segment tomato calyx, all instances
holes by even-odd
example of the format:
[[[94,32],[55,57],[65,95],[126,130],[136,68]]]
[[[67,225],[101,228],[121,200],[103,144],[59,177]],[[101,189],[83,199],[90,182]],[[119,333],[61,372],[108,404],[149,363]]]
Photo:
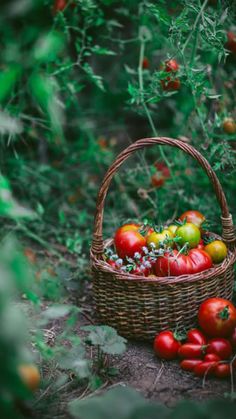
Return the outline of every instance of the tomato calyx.
[[[222,320],[228,320],[230,316],[229,310],[229,306],[227,306],[229,305],[225,306],[223,310],[222,310],[218,313],[218,317]]]

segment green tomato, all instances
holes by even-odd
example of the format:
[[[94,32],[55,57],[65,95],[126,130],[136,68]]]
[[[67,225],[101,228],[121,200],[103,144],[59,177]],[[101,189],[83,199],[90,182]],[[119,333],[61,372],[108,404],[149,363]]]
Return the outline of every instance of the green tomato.
[[[184,225],[180,226],[177,230],[175,235],[180,238],[179,245],[183,245],[187,243],[189,244],[190,248],[195,248],[199,243],[201,238],[201,234],[200,230],[197,226],[192,223],[185,223]]]

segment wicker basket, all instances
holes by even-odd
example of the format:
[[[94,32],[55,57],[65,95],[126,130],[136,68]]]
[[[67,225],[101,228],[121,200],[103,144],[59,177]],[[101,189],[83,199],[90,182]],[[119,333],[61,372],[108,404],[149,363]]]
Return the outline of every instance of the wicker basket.
[[[178,326],[180,329],[192,327],[196,321],[196,313],[201,302],[210,297],[220,297],[231,299],[233,290],[234,272],[233,266],[236,258],[235,249],[235,237],[232,217],[229,212],[225,196],[218,179],[208,162],[197,150],[187,144],[175,139],[161,137],[138,140],[119,154],[117,158],[107,172],[101,186],[98,196],[93,239],[91,250],[91,260],[93,275],[93,292],[98,318],[101,323],[115,327],[122,336],[143,340],[150,340],[161,330]],[[222,263],[208,270],[196,274],[161,278],[147,278],[117,271],[104,261],[102,257],[105,244],[102,237],[102,228],[104,203],[109,186],[114,175],[125,160],[136,151],[156,144],[177,147],[197,160],[207,174],[212,184],[221,209],[222,237],[229,249],[227,257]]]

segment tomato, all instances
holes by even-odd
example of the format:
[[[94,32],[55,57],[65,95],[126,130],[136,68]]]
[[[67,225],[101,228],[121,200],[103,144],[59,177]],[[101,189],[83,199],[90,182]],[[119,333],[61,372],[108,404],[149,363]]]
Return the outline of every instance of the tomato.
[[[236,327],[235,327],[229,339],[230,342],[234,351],[236,351]]]
[[[18,366],[18,371],[21,379],[24,383],[31,391],[35,391],[39,386],[40,382],[40,374],[38,369],[37,366],[29,364],[22,364]]]
[[[174,224],[170,224],[172,225],[168,226],[168,230],[172,232],[170,233],[174,234],[172,235],[175,236],[175,234],[178,228],[178,226]]]
[[[179,90],[180,86],[180,80],[177,78],[171,76],[170,78],[169,76],[165,78],[167,79],[161,80],[161,83],[163,90],[170,91]],[[179,68],[179,66],[176,60],[172,59],[173,60],[168,60],[165,62],[164,71],[169,72],[173,74],[177,72]]]
[[[186,220],[187,223],[191,223],[196,225],[196,226],[200,228],[203,222],[206,220],[204,215],[198,211],[194,210],[187,210],[189,211],[185,211],[179,218],[180,221],[182,221]]]
[[[236,54],[236,34],[232,32],[229,31],[227,34],[227,43],[225,45],[228,50],[235,54]]]
[[[161,359],[171,360],[177,358],[178,354],[178,351],[181,346],[181,343],[175,337],[174,333],[171,331],[163,331],[156,336],[154,342],[154,351],[158,357],[163,358]]]
[[[188,331],[187,336],[187,341],[188,343],[192,343],[201,345],[205,345],[207,342],[207,340],[203,333],[200,330],[196,329],[192,329]]]
[[[204,358],[204,361],[217,362],[221,361],[221,359],[217,354],[213,353],[208,353],[210,354],[206,354]]]
[[[197,244],[197,249],[200,249],[205,250],[205,247],[203,239],[200,239],[198,246]]]
[[[28,248],[25,248],[24,250],[24,254],[28,260],[31,264],[35,264],[37,262],[37,258],[35,253],[32,249]]]
[[[134,269],[130,271],[131,274],[136,275],[142,276],[146,276],[146,277],[150,275],[151,271],[152,270],[148,267],[145,267],[145,265],[141,265],[143,264],[139,265],[135,267],[134,268]]]
[[[180,368],[182,368],[182,370],[189,371],[193,371],[196,366],[202,363],[202,360],[200,359],[196,359],[197,358],[193,359],[182,359],[184,360],[180,362]]]
[[[143,249],[146,245],[146,238],[141,235],[138,231],[130,230],[129,231],[125,231],[121,232],[115,234],[114,241],[116,251],[120,258],[124,259],[126,257],[133,257],[136,252],[143,254]]]
[[[204,301],[200,306],[198,313],[198,322],[201,328],[206,335],[212,337],[227,337],[231,335],[236,325],[236,310],[233,304],[228,300],[221,298],[211,298]]]
[[[227,254],[227,248],[225,244],[220,240],[215,240],[205,246],[204,250],[210,255],[212,260],[214,264],[220,263],[226,258]]]
[[[56,13],[60,11],[62,11],[66,8],[67,4],[67,0],[55,0],[53,8],[54,13]]]
[[[215,370],[214,372],[216,377],[221,378],[225,378],[230,376],[231,374],[230,365],[227,363],[220,363],[216,365]]]
[[[161,84],[164,91],[175,91],[180,89],[181,84],[179,79],[178,78],[174,79],[172,79],[169,77],[168,76],[165,80],[161,80]]]
[[[214,362],[204,361],[194,367],[194,374],[199,377],[202,377],[208,375],[214,375],[214,374],[216,367],[216,363]]]
[[[179,357],[184,359],[201,358],[204,356],[205,350],[205,345],[196,344],[192,343],[184,343],[179,349],[178,353]]]
[[[154,165],[156,167],[157,171],[161,173],[162,174],[164,178],[169,178],[170,176],[170,171],[167,165],[163,162],[155,162]]]
[[[187,222],[183,225],[179,227],[178,228],[176,232],[176,236],[180,237],[180,242],[179,240],[180,245],[184,245],[184,244],[188,243],[190,248],[192,248],[196,247],[199,243],[201,238],[201,234],[200,230],[195,224]]]
[[[197,273],[205,270],[211,268],[212,262],[210,257],[204,250],[198,249],[191,249],[187,255],[181,254],[176,250],[174,250],[170,253],[171,252],[165,252],[164,256],[158,257],[155,265],[155,269],[156,275],[161,277],[170,276],[177,276]]]
[[[236,124],[234,120],[232,119],[234,118],[227,118],[223,121],[223,125],[222,126],[224,131],[228,134],[235,134],[236,132]]]
[[[142,67],[144,69],[148,69],[150,67],[150,63],[148,58],[146,57],[143,58]]]
[[[159,188],[159,187],[163,186],[165,182],[165,178],[161,175],[157,173],[155,173],[151,178],[151,182],[152,186]]]
[[[109,258],[106,262],[114,269],[117,269],[117,266],[115,261],[110,259]]]
[[[223,338],[214,338],[216,339],[211,339],[208,343],[206,351],[207,354],[213,354],[211,353],[218,355],[221,359],[222,360],[229,359],[232,354],[232,347],[229,341]]]
[[[133,222],[131,223],[127,223],[123,225],[117,229],[115,235],[117,236],[121,233],[125,232],[126,231],[138,231],[140,229],[141,225]]]
[[[173,237],[173,235],[170,230],[165,229],[160,233],[154,232],[148,235],[147,238],[147,244],[149,248],[153,248],[151,244],[152,242],[155,248],[159,248],[163,243],[165,240],[174,238]]]

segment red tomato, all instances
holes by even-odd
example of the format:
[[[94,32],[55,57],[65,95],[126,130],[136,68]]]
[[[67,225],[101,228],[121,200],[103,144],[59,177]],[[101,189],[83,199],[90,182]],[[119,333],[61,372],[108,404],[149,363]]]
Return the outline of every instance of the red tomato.
[[[180,362],[180,366],[183,370],[188,371],[193,371],[195,367],[201,363],[202,363],[202,360],[200,359],[185,359]]]
[[[194,372],[196,376],[201,377],[208,375],[214,375],[215,370],[216,368],[216,364],[215,362],[203,361],[194,368]]]
[[[53,8],[54,13],[56,13],[60,11],[62,11],[66,8],[67,4],[67,0],[55,0]]]
[[[159,188],[159,187],[163,186],[165,182],[165,178],[161,175],[157,173],[155,173],[151,178],[151,182],[152,186]]]
[[[206,345],[207,341],[205,336],[204,335],[200,330],[196,329],[192,329],[188,331],[187,336],[187,341],[188,343],[192,343],[202,345]]]
[[[214,338],[216,339],[211,339],[208,343],[206,350],[206,353],[209,354],[215,354],[217,355],[223,360],[229,359],[232,354],[232,347],[229,341],[223,338]]]
[[[172,59],[165,62],[165,71],[168,72],[177,72],[179,68],[179,65],[175,59]]]
[[[144,265],[141,265],[137,266],[132,270],[129,272],[134,275],[146,276],[146,277],[150,275],[151,271],[151,269],[147,267],[144,266]]]
[[[146,238],[141,235],[138,231],[134,231],[130,230],[131,231],[125,231],[118,234],[115,234],[114,242],[117,254],[122,258],[129,257],[133,257],[136,252],[143,254],[143,249],[146,245]]]
[[[226,118],[223,122],[223,128],[226,133],[231,134],[235,134],[236,130],[236,123],[233,118]]]
[[[214,362],[218,362],[221,361],[221,358],[217,355],[214,353],[208,353],[210,354],[206,354],[204,358],[204,361]]]
[[[181,346],[181,344],[175,337],[173,332],[171,331],[163,331],[155,337],[154,344],[154,350],[158,357],[163,358],[161,359],[171,360],[177,358],[178,354],[178,351]]]
[[[118,228],[115,234],[116,234],[117,237],[120,233],[122,233],[126,231],[137,231],[139,230],[141,226],[139,224],[132,222],[131,223],[127,223]]]
[[[144,69],[148,69],[150,67],[150,63],[148,58],[146,57],[143,58],[142,67]]]
[[[109,259],[106,261],[113,269],[117,269],[117,266],[114,260]]]
[[[162,174],[165,178],[169,178],[170,176],[170,171],[168,167],[164,162],[157,162],[155,163],[154,164],[155,168],[156,166],[157,171],[162,173]]]
[[[210,257],[204,250],[198,249],[191,249],[188,255],[181,254],[176,250],[174,250],[170,253],[167,252],[165,255],[158,258],[155,265],[155,269],[156,275],[161,277],[170,276],[177,276],[197,273],[203,271],[212,267],[212,262]]]
[[[232,52],[232,53],[236,54],[236,34],[232,32],[229,31],[227,34],[227,40],[228,38],[226,45],[225,43],[226,48]]]
[[[167,79],[161,80],[161,83],[163,90],[170,91],[179,90],[180,86],[180,80],[177,78],[171,76],[170,78],[169,76],[165,78]],[[176,60],[172,59],[173,60],[168,60],[165,62],[164,71],[168,72],[173,74],[177,72],[179,68],[179,66]]]
[[[179,357],[184,359],[201,358],[204,356],[205,351],[205,347],[206,346],[197,344],[189,343],[184,343],[179,349],[178,353]]]
[[[236,310],[233,304],[229,301],[225,299],[221,298],[211,298],[204,301],[200,306],[198,313],[198,321],[201,328],[208,336],[213,337],[227,337],[231,335],[236,325]]]
[[[206,220],[204,215],[198,211],[194,210],[187,210],[189,211],[185,211],[179,218],[180,221],[182,221],[186,220],[186,222],[194,224],[198,227],[200,228],[203,222]]]
[[[203,239],[200,239],[198,246],[197,244],[197,249],[201,249],[204,250],[204,246],[205,247]]]
[[[216,377],[221,378],[225,378],[230,376],[231,374],[230,365],[227,363],[220,363],[216,365],[214,372]]]
[[[179,79],[172,79],[169,77],[168,76],[165,80],[161,80],[161,84],[164,91],[175,91],[180,89],[181,84]]]
[[[229,339],[229,340],[234,351],[236,351],[236,327],[235,327],[232,334],[231,335]]]

